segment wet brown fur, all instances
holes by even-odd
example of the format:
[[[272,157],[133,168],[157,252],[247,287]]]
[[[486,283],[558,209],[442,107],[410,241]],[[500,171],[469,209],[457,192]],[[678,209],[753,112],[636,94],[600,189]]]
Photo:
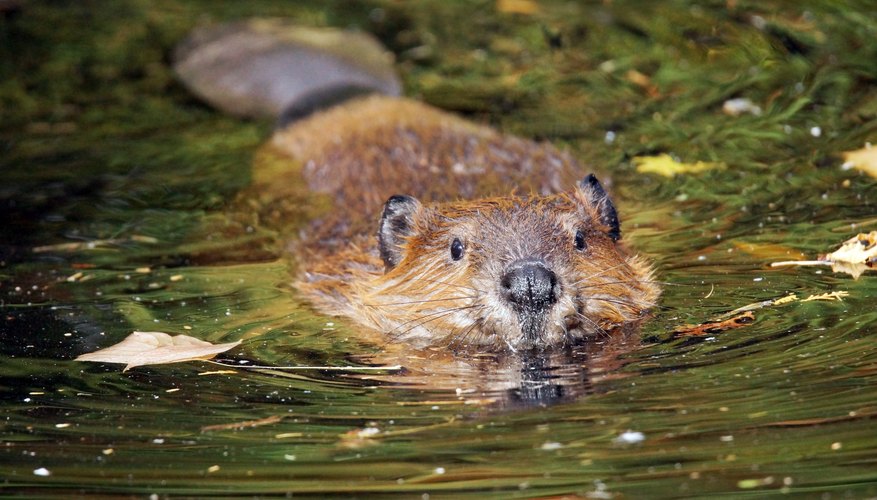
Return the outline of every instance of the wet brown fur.
[[[648,264],[611,239],[599,216],[599,200],[585,187],[575,187],[584,170],[568,155],[549,145],[508,136],[408,99],[372,97],[353,101],[302,120],[274,134],[273,145],[300,163],[309,188],[325,194],[333,201],[327,216],[314,220],[291,249],[300,256],[301,271],[296,287],[323,312],[344,316],[410,344],[500,350],[529,346],[535,339],[522,339],[515,319],[496,292],[495,278],[505,266],[516,259],[537,255],[553,267],[563,291],[536,345],[562,345],[639,321],[660,295]],[[379,255],[375,235],[383,203],[393,194],[410,194],[422,201],[413,217],[413,234],[402,246],[403,259],[389,270]],[[447,249],[455,237],[465,244],[465,258],[454,262]],[[579,253],[571,243],[577,230],[586,231],[587,248]]]

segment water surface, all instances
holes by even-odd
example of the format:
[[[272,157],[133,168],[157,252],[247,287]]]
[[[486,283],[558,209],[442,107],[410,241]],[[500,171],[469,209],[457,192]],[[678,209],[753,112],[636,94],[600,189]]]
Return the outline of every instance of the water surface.
[[[827,498],[877,496],[877,374],[875,274],[854,278],[825,269],[771,269],[768,262],[817,256],[857,233],[877,229],[875,178],[841,167],[841,154],[877,137],[877,17],[856,4],[807,2],[794,7],[738,2],[692,6],[685,2],[542,2],[517,14],[505,2],[360,2],[131,2],[27,4],[0,19],[0,199],[5,221],[0,227],[0,378],[3,424],[0,434],[0,487],[9,495],[327,495],[547,497],[565,495],[592,498],[794,494]],[[354,373],[234,369],[201,362],[137,368],[73,362],[75,356],[119,341],[135,329],[183,333],[213,342],[244,341],[221,359],[230,365],[323,366],[393,364],[385,350],[342,319],[314,315],[288,285],[293,267],[275,230],[256,223],[241,194],[272,124],[224,118],[193,99],[173,79],[167,63],[172,46],[198,23],[254,16],[285,15],[307,25],[352,27],[375,33],[397,56],[408,94],[515,134],[554,141],[610,180],[628,241],[655,262],[666,292],[653,319],[636,335],[542,358],[460,361],[436,353],[436,362],[409,360],[404,371]],[[795,294],[799,297],[845,290],[843,301],[796,302],[759,309],[748,326],[696,337],[674,333],[681,325],[705,322],[744,305]],[[661,153],[725,164],[725,169],[670,178],[637,173],[632,158]],[[725,99],[749,97],[763,112],[732,117],[721,111]]]

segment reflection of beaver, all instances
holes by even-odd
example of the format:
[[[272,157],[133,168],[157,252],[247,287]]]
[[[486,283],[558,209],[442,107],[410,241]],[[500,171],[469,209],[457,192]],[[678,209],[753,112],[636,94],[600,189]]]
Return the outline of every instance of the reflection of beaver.
[[[273,144],[303,167],[304,178],[312,189],[327,194],[334,204],[328,215],[313,222],[293,247],[302,262],[298,287],[322,312],[344,316],[410,344],[500,350],[562,345],[637,322],[660,295],[647,264],[624,248],[615,208],[593,174],[576,183],[581,169],[572,158],[549,145],[506,136],[410,100],[375,96],[356,98],[286,125],[274,134]]]

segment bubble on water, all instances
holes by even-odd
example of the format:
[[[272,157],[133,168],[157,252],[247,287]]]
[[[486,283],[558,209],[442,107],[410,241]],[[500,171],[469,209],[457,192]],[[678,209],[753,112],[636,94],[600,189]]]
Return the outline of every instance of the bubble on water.
[[[645,438],[645,434],[641,432],[628,430],[619,435],[614,441],[620,444],[634,444],[642,442]]]

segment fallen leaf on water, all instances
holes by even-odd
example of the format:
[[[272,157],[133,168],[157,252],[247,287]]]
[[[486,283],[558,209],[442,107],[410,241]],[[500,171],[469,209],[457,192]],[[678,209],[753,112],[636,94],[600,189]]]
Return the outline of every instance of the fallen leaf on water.
[[[220,344],[214,344],[198,339],[184,335],[173,336],[162,332],[139,332],[135,331],[118,344],[90,353],[84,354],[76,358],[77,361],[87,361],[126,364],[124,371],[137,366],[172,363],[196,360],[207,360],[240,344],[240,340],[235,342]]]
[[[857,150],[845,152],[842,153],[844,161],[842,168],[847,169],[852,168],[856,168],[865,172],[873,177],[877,177],[877,148],[867,144],[864,148]]]
[[[869,233],[861,233],[845,242],[836,251],[820,257],[820,260],[827,260],[833,262],[835,267],[839,264],[849,264],[852,266],[843,266],[842,271],[852,274],[857,277],[868,268],[872,268],[877,261],[877,231],[873,231]],[[847,269],[855,269],[858,271],[851,271]]]
[[[539,10],[539,6],[534,0],[496,0],[496,10],[501,13],[529,15],[536,14]]]
[[[685,163],[678,161],[668,154],[663,154],[655,156],[648,156],[634,157],[632,161],[639,173],[652,173],[668,177],[672,177],[678,174],[698,173],[710,170],[725,168],[723,163],[699,161],[695,163]]]
[[[836,251],[820,256],[818,260],[806,261],[785,261],[772,263],[770,267],[793,266],[831,266],[834,272],[843,272],[851,275],[856,279],[867,270],[873,269],[877,261],[877,230],[869,233],[861,233],[843,243]]]
[[[731,329],[747,326],[755,321],[755,314],[751,311],[745,311],[731,318],[720,321],[711,321],[696,325],[684,325],[676,328],[673,333],[677,336],[702,336],[716,334]]]

